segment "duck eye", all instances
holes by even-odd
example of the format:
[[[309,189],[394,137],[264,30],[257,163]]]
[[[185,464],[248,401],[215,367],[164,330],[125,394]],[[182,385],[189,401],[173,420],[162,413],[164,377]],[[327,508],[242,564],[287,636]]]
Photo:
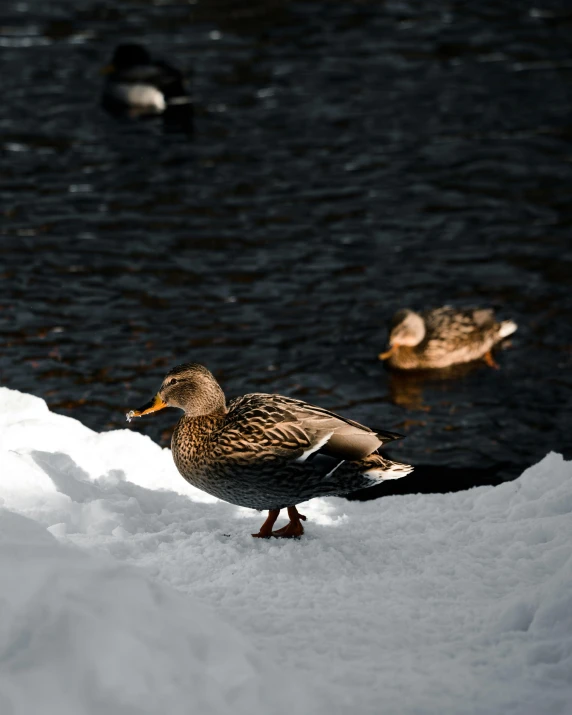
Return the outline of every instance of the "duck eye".
[[[168,386],[169,386],[173,385],[179,381],[175,378],[172,378],[168,384]]]

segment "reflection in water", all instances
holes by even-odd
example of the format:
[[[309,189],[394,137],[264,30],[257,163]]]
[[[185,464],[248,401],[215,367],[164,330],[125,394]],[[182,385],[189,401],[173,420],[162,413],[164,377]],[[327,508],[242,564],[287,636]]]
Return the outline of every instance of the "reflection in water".
[[[483,369],[490,369],[483,361],[479,360],[438,369],[422,370],[391,370],[388,383],[390,398],[393,404],[412,410],[431,410],[431,406],[423,403],[423,392],[425,387],[438,385],[439,383],[456,380],[460,380],[469,375]]]

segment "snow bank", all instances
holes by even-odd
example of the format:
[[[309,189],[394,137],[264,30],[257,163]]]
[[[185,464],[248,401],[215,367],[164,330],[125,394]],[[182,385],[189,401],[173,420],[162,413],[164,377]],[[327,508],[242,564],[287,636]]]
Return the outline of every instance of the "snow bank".
[[[286,707],[272,707],[275,697],[287,695],[280,677],[261,664],[242,636],[217,619],[211,610],[149,579],[142,571],[59,544],[40,524],[11,512],[0,509],[0,558],[2,615],[0,619],[0,712],[4,715],[32,715],[39,713],[66,715],[96,714],[119,715],[168,713],[173,715],[272,712],[287,713]]]
[[[8,601],[8,617],[0,610],[0,693],[15,702],[14,713],[35,712],[32,701],[19,701],[18,678],[36,673],[35,693],[46,704],[56,697],[57,713],[156,713],[148,691],[163,687],[162,710],[175,713],[250,712],[348,713],[453,714],[569,715],[572,705],[572,466],[553,453],[512,483],[445,495],[411,495],[362,504],[336,499],[313,500],[301,510],[307,515],[306,536],[299,542],[251,539],[263,519],[260,514],[218,502],[189,487],[175,471],[169,451],[128,430],[97,434],[73,420],[50,413],[41,399],[0,388],[0,498],[6,508],[32,518],[37,524],[5,512],[1,517],[3,538],[19,544],[17,564],[3,561],[1,570],[21,568],[22,597],[2,578],[0,598]],[[77,664],[78,674],[60,706],[66,671]],[[148,704],[148,711],[123,700],[126,693]],[[281,667],[281,680],[266,666],[270,661]],[[312,679],[315,701],[303,684]],[[126,564],[144,566],[145,570],[129,570]],[[161,655],[153,671],[155,647]]]

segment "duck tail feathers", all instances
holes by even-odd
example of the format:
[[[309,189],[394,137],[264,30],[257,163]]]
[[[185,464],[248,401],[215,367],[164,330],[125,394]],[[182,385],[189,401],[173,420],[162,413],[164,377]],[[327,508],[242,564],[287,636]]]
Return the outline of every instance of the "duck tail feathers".
[[[397,440],[403,439],[404,435],[397,433],[384,430],[375,430],[377,436],[382,442],[381,447],[388,443]]]
[[[363,472],[362,475],[372,482],[371,486],[378,483],[388,480],[398,479],[404,477],[413,471],[414,467],[410,465],[380,458],[381,462],[372,466]]]
[[[498,336],[499,334],[499,339],[503,339],[514,333],[518,327],[516,323],[512,320],[505,320],[500,323],[499,331]]]

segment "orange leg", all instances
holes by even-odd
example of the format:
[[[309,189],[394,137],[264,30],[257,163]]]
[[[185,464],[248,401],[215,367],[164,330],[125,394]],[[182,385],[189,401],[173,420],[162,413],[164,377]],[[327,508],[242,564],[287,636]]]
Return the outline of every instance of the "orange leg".
[[[286,526],[276,531],[272,532],[272,535],[276,537],[287,538],[293,538],[302,536],[304,533],[304,529],[301,520],[305,521],[306,517],[298,512],[296,506],[292,506],[287,509],[290,520]]]
[[[483,357],[484,360],[489,367],[496,369],[500,369],[500,368],[499,364],[495,361],[491,351],[490,349]]]
[[[259,532],[251,535],[254,537],[259,538],[268,538],[273,535],[272,528],[280,513],[280,509],[273,509],[275,510],[270,510],[267,519],[261,527]]]

